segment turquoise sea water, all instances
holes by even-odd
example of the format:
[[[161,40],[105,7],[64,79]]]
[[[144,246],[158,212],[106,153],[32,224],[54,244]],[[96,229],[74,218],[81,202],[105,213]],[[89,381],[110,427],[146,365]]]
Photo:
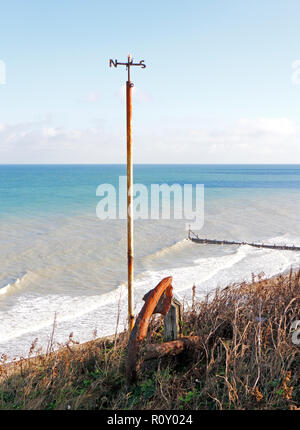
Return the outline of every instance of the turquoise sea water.
[[[96,195],[97,186],[106,182],[118,186],[119,176],[126,176],[126,166],[120,165],[0,165],[0,353],[4,352],[10,357],[27,354],[33,339],[37,337],[42,348],[46,345],[55,313],[57,317],[56,340],[61,343],[66,340],[71,331],[80,342],[90,339],[95,328],[99,336],[113,333],[116,328],[118,302],[121,308],[120,331],[126,322],[126,220],[99,220],[96,215],[96,207],[100,199]],[[300,245],[300,165],[135,165],[134,170],[135,182],[143,184],[149,188],[151,184],[205,184],[204,225],[199,233],[202,237]],[[135,284],[136,312],[141,307],[143,293],[154,287],[163,276],[172,275],[176,293],[188,299],[195,281],[199,297],[218,286],[251,278],[252,273],[271,275],[300,265],[300,254],[295,252],[254,249],[246,246],[232,247],[200,246],[187,241],[186,220],[139,220],[135,220]]]
[[[0,216],[10,215],[19,216],[65,214],[93,213],[98,200],[95,194],[96,186],[102,183],[109,183],[117,186],[119,176],[126,175],[126,166],[121,165],[5,165],[0,166],[0,193],[1,201]],[[142,183],[148,186],[154,183],[204,184],[209,198],[217,197],[222,189],[222,196],[238,196],[244,193],[245,188],[252,194],[261,190],[267,190],[272,193],[284,190],[295,191],[300,190],[300,165],[255,165],[135,165],[134,170],[135,183]]]

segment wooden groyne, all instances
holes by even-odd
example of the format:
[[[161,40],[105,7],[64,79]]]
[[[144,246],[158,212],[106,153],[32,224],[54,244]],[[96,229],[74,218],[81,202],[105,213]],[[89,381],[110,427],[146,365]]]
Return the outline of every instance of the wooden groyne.
[[[205,244],[226,245],[247,245],[258,248],[264,248],[278,250],[296,251],[300,251],[300,247],[292,245],[293,246],[285,245],[277,245],[275,244],[273,245],[261,243],[262,244],[256,243],[245,242],[221,240],[209,239],[201,238],[196,234],[190,230],[189,229],[188,238],[188,239],[194,242],[201,244]]]

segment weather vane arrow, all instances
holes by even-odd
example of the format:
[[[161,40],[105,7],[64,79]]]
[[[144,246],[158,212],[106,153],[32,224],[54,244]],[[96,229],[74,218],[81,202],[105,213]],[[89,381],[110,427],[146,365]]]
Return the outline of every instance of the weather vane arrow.
[[[132,90],[133,84],[130,80],[130,68],[134,66],[139,66],[142,68],[147,68],[142,59],[139,63],[134,63],[129,53],[128,59],[125,63],[110,59],[109,64],[110,67],[125,66],[128,71],[128,79],[126,83],[126,100],[127,122],[127,221],[128,263],[128,317],[129,333],[133,329],[134,321],[134,302],[133,279],[133,260],[134,256],[133,239],[133,173],[132,150]]]

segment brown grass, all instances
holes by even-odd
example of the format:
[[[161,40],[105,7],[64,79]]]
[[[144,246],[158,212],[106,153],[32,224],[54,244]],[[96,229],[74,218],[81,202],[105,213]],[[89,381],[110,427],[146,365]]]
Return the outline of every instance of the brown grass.
[[[212,409],[300,409],[300,346],[292,344],[290,328],[292,322],[300,319],[300,271],[267,279],[259,276],[248,284],[231,285],[214,293],[201,302],[193,301],[193,306],[185,310],[183,322],[183,335],[200,335],[199,345],[195,349],[174,358],[166,358],[146,363],[136,385],[128,385],[125,376],[126,347],[128,339],[127,333],[123,333],[115,339],[96,340],[77,346],[71,335],[66,344],[54,353],[51,343],[47,354],[24,360],[6,367],[4,355],[0,367],[0,409]],[[161,318],[154,317],[148,335],[149,342],[162,342]],[[34,354],[34,343],[30,352]]]

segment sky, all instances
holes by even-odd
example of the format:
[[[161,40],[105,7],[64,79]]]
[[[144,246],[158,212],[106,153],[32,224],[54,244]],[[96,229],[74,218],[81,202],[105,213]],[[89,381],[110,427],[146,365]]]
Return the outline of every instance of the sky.
[[[125,68],[109,68],[109,58],[125,61],[129,52],[135,61],[145,60],[146,69],[135,68],[132,72],[133,90],[133,129],[134,163],[300,163],[300,0],[153,0],[149,1],[55,0],[48,2],[37,0],[0,0],[0,163],[126,163],[125,83],[127,75]]]

